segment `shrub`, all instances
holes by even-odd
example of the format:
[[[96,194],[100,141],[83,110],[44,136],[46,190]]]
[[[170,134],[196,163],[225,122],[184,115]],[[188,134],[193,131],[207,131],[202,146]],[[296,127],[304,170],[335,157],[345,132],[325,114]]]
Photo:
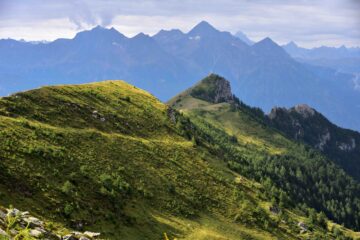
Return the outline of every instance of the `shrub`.
[[[66,203],[64,207],[64,212],[65,216],[69,216],[73,213],[74,209],[73,205],[69,203]]]
[[[116,194],[119,194],[124,195],[130,192],[130,186],[122,177],[115,174],[111,175],[107,174],[104,174],[100,175],[100,181],[102,185],[101,193],[102,191],[102,193],[111,195],[115,197]]]
[[[74,190],[75,187],[74,186],[71,182],[67,180],[63,185],[61,188],[61,191],[66,194],[71,194]]]

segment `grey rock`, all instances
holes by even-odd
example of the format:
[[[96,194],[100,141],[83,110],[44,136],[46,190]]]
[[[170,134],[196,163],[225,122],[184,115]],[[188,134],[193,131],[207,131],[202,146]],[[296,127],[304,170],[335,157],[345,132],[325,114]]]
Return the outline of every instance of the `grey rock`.
[[[19,232],[17,230],[13,229],[11,229],[10,232],[11,235],[17,235]]]
[[[349,143],[339,143],[337,142],[338,147],[340,150],[349,152],[355,149],[356,147],[356,143],[354,138],[351,138]]]
[[[86,231],[85,230],[84,235],[88,236],[92,238],[100,236],[102,234],[95,232]]]
[[[76,237],[71,234],[69,234],[64,236],[61,238],[64,240],[78,240]]]
[[[90,240],[90,239],[84,236],[82,236],[78,239],[81,240]]]
[[[13,209],[9,209],[7,214],[12,217],[14,217],[21,214],[21,211],[17,210],[19,209],[14,208]]]
[[[308,228],[306,224],[302,222],[299,222],[298,225],[301,230],[301,231],[305,232],[308,231]]]
[[[330,133],[328,129],[326,129],[326,132],[322,135],[319,137],[319,142],[315,147],[322,151],[324,150],[324,146],[330,141],[331,137]]]
[[[6,226],[5,222],[5,218],[4,220],[0,218],[0,227],[5,227]]]
[[[6,213],[4,211],[0,209],[0,218],[5,219],[6,217]]]
[[[34,217],[25,217],[27,218],[23,218],[23,221],[27,223],[27,225],[28,223],[30,228],[41,227],[45,224],[44,223],[38,219]]]
[[[307,118],[315,115],[315,110],[306,104],[299,104],[301,105],[296,105],[294,108],[294,110],[305,118]]]
[[[8,235],[5,231],[0,228],[0,236],[4,236],[8,237]]]
[[[95,109],[92,113],[92,117],[97,119],[99,116],[97,109],[96,111]]]
[[[29,212],[27,211],[23,212],[22,211],[21,216],[24,217],[29,216]]]
[[[30,236],[38,238],[41,236],[42,236],[43,233],[40,231],[36,229],[31,229],[29,233],[30,235]]]
[[[44,233],[48,232],[43,228],[37,227],[34,229],[43,233]]]
[[[177,120],[176,117],[176,110],[172,109],[174,108],[169,107],[167,111],[167,114],[170,120],[175,124]]]
[[[216,81],[217,85],[216,90],[217,88],[216,94],[214,98],[214,102],[216,103],[225,102],[229,102],[233,101],[233,96],[230,85],[229,81],[225,80],[223,81]]]
[[[201,99],[209,102],[216,103],[223,103],[221,102],[233,103],[234,101],[234,97],[232,93],[231,88],[229,81],[228,81],[222,77],[215,74],[210,74],[209,76],[203,79],[200,83],[196,85],[192,88],[191,89],[190,95],[193,97]],[[205,88],[204,86],[203,84],[205,84]]]

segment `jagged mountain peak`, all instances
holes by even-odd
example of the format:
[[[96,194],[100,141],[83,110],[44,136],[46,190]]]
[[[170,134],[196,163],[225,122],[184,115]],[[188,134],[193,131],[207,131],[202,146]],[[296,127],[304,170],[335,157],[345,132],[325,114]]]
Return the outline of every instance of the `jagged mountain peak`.
[[[188,35],[193,36],[197,35],[201,36],[208,35],[219,32],[219,31],[210,24],[209,23],[205,21],[202,21],[196,25],[188,34]]]
[[[294,41],[290,41],[290,42],[284,45],[284,47],[287,47],[298,48],[298,46]]]
[[[91,41],[92,40],[105,40],[114,41],[124,39],[126,38],[126,36],[122,34],[114,28],[113,27],[109,29],[99,25],[89,30],[87,30],[77,33],[74,39],[77,40]]]
[[[98,25],[92,28],[93,29],[83,31],[83,32],[94,33],[113,33],[117,32],[115,33],[121,33],[117,31],[114,27],[108,28]]]
[[[146,34],[141,32],[141,33],[138,34],[132,37],[131,39],[132,41],[133,39],[132,44],[144,44],[144,46],[146,46],[145,44],[150,44],[149,46],[151,45],[152,47],[155,42],[155,40],[153,38]]]
[[[300,114],[302,116],[306,118],[307,117],[314,116],[317,112],[312,108],[306,104],[301,104],[297,105],[295,107],[291,108],[291,110],[296,112]]]
[[[153,36],[156,37],[154,36],[170,35],[182,35],[184,34],[181,30],[177,29],[163,30],[163,29],[161,30]]]
[[[161,30],[153,36],[154,39],[158,41],[173,41],[185,37],[185,35],[181,30],[177,29],[173,29],[169,30]]]
[[[150,36],[142,32],[139,33],[132,38],[133,39],[147,39],[152,38]]]
[[[274,119],[284,114],[287,115],[294,113],[295,113],[302,118],[305,119],[312,117],[316,115],[321,115],[315,109],[306,104],[299,104],[295,106],[290,108],[280,107],[274,107],[268,115],[270,119]]]
[[[270,37],[267,37],[254,44],[254,46],[264,46],[281,47],[273,41]]]
[[[298,113],[301,117],[306,118],[319,114],[315,109],[306,104],[299,104],[295,106],[288,109],[284,107],[273,107],[269,115],[270,118],[275,118],[277,113],[282,112],[293,113],[291,112]]]
[[[267,37],[262,40],[254,44],[252,47],[255,51],[256,52],[263,55],[270,56],[278,58],[281,57],[290,58],[290,57],[285,50],[271,39],[272,38]]]

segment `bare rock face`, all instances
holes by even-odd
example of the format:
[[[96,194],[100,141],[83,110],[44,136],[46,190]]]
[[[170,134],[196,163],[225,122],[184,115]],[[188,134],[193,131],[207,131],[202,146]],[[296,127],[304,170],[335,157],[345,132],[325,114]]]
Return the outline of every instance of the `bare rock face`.
[[[356,148],[356,142],[354,138],[351,138],[349,142],[345,143],[347,142],[337,142],[337,144],[338,148],[342,151],[345,151],[350,152]]]
[[[302,118],[307,119],[307,118],[315,116],[316,112],[315,110],[306,104],[300,104],[289,109],[282,107],[275,107],[273,108],[268,116],[270,119],[274,119],[279,116],[277,115],[286,114],[290,114],[294,112],[295,113],[299,114]]]
[[[175,124],[176,124],[177,120],[177,114],[176,110],[170,107],[167,109],[167,114],[170,120]]]
[[[191,89],[190,95],[196,98],[204,100],[213,103],[217,103],[226,102],[231,103],[234,101],[234,97],[231,90],[230,82],[218,75],[214,74],[210,74]]]
[[[272,108],[270,113],[268,115],[268,119],[269,117],[272,121],[272,119],[276,119],[278,117],[279,113],[283,112],[287,112],[287,109],[285,108],[279,107],[276,107]]]
[[[214,98],[214,102],[216,103],[225,102],[229,102],[233,101],[233,95],[231,89],[230,82],[224,79],[221,81],[216,81],[215,84],[215,89],[216,89]]]
[[[305,104],[302,104],[298,105],[293,108],[294,110],[295,111],[305,118],[307,118],[315,115],[315,113],[316,113],[314,109]]]
[[[326,129],[326,132],[323,134],[319,136],[319,143],[314,147],[322,151],[324,150],[324,145],[325,147],[327,143],[331,140],[331,136],[329,131],[330,130]]]

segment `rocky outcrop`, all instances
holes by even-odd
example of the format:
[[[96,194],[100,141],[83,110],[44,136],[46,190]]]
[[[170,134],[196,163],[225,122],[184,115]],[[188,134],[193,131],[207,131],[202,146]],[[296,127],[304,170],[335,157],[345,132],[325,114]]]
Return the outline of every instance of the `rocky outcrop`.
[[[171,123],[172,121],[175,125],[177,121],[177,111],[171,107],[168,107],[167,112],[167,114],[169,118],[171,121]]]
[[[87,231],[83,233],[81,232],[70,232],[70,231],[66,234],[60,234],[53,230],[54,229],[49,229],[48,224],[41,220],[37,218],[30,215],[27,211],[23,212],[15,208],[6,208],[0,207],[0,239],[37,239],[60,240],[85,240],[98,239],[101,233],[91,232]]]
[[[234,101],[234,97],[231,90],[230,82],[218,75],[214,74],[210,74],[210,75],[202,80],[195,86],[191,89],[190,95],[193,97],[207,101],[212,103],[216,103],[227,102],[231,103]]]
[[[273,108],[268,116],[271,119],[275,119],[279,114],[284,113],[288,114],[295,113],[299,114],[302,118],[306,118],[313,117],[316,113],[316,111],[312,108],[306,104],[300,104],[288,109],[283,107],[275,107]]]
[[[352,138],[351,137],[350,142],[346,143],[342,142],[337,142],[337,144],[338,148],[342,151],[345,151],[350,152],[356,148],[356,142],[354,138]]]
[[[279,113],[281,114],[282,112],[286,112],[287,110],[286,108],[278,107],[274,107],[274,109],[273,107],[268,115],[268,118],[272,120],[272,119],[276,119],[277,118]]]
[[[314,146],[318,149],[322,151],[324,150],[324,148],[331,139],[331,137],[330,133],[328,129],[325,130],[327,131],[323,134],[319,136],[319,143],[316,145]]]
[[[306,118],[314,116],[316,112],[314,109],[305,104],[299,104],[301,105],[297,105],[293,108],[289,110],[291,111],[294,111],[301,115],[304,118]]]
[[[224,79],[222,79],[220,80],[215,82],[215,89],[214,103],[227,102],[233,101],[233,95],[231,89],[230,82]]]

